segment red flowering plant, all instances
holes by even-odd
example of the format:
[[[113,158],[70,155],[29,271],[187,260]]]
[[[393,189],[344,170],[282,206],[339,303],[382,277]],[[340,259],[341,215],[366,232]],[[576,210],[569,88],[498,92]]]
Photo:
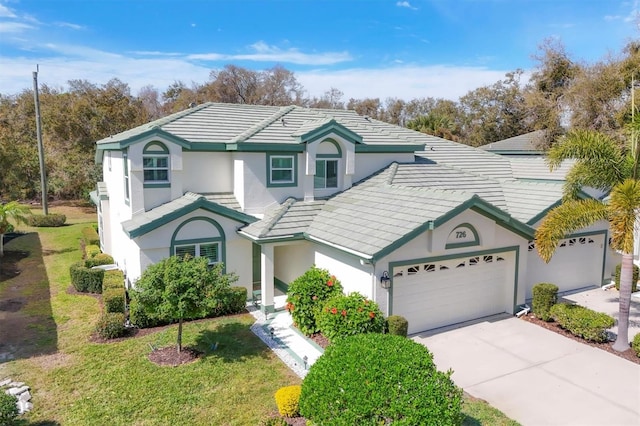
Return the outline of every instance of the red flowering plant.
[[[339,280],[324,269],[318,268],[314,265],[301,276],[299,277],[290,284],[287,293],[287,308],[291,315],[295,326],[303,333],[307,335],[311,335],[319,331],[316,322],[316,312],[321,309],[325,301],[334,296],[342,293],[343,288]]]
[[[316,317],[316,322],[320,331],[331,343],[337,339],[345,336],[364,333],[383,333],[385,325],[385,320],[383,315],[376,303],[367,299],[359,293],[355,292],[348,295],[337,295],[326,301],[323,308],[319,311]]]

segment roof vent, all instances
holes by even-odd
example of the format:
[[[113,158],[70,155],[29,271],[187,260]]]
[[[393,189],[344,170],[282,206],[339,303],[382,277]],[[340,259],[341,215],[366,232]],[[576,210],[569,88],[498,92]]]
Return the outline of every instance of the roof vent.
[[[281,118],[281,122],[283,126],[286,126],[286,123],[284,118]]]
[[[367,115],[365,115],[364,118],[365,120],[370,121],[370,117]]]
[[[195,102],[191,102],[189,105],[189,108],[193,108],[197,105],[196,104]]]

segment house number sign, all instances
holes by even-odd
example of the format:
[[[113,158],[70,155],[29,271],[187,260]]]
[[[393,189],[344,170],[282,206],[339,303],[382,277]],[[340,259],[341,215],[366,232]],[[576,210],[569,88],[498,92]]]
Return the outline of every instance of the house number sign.
[[[457,226],[449,235],[447,239],[446,248],[452,248],[476,245],[480,244],[479,243],[478,235],[475,229],[472,225],[466,223]]]

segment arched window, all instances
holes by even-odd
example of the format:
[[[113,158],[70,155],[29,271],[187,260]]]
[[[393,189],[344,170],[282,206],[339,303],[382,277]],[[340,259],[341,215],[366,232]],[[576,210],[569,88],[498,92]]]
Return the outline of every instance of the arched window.
[[[184,256],[188,254],[194,257],[206,257],[211,265],[225,261],[225,235],[223,229],[215,220],[205,217],[195,217],[187,220],[180,224],[174,232],[171,241],[171,255]]]

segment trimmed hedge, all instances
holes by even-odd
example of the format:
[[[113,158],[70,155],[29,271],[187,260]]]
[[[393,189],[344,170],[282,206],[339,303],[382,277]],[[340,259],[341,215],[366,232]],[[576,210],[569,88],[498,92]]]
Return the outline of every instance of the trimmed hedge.
[[[460,425],[462,421],[461,409],[462,401],[462,390],[456,386],[451,379],[452,372],[437,372],[432,355],[425,346],[397,335],[369,333],[349,336],[327,347],[324,353],[311,367],[302,384],[300,400],[300,414],[318,425],[346,426],[359,425]]]
[[[114,263],[113,257],[105,253],[99,253],[91,257],[87,256],[87,258],[85,261],[85,266],[89,268],[102,265],[109,265]],[[96,247],[94,246],[87,246],[90,247]]]
[[[117,288],[124,288],[124,275],[122,271],[118,270],[110,270],[105,272],[102,286],[103,292],[108,289]]]
[[[532,289],[533,296],[532,305],[533,313],[542,320],[548,322],[552,320],[550,313],[551,307],[557,303],[557,298],[558,288],[556,285],[549,283],[538,283]]]
[[[327,300],[321,310],[316,313],[316,321],[317,327],[320,331],[331,343],[337,339],[350,335],[365,333],[383,333],[385,326],[385,320],[383,315],[377,304],[358,293],[356,292],[347,295],[339,294]]]
[[[408,333],[408,320],[402,316],[398,315],[392,315],[387,318],[387,329],[389,334],[393,335],[397,335],[407,337]]]
[[[640,274],[640,266],[633,264],[632,287],[632,292],[637,292],[637,284]],[[617,264],[615,271],[615,287],[619,292],[620,288],[620,279],[622,264]]]
[[[122,313],[104,313],[100,318],[96,326],[95,330],[99,336],[105,339],[111,339],[125,336],[127,331],[124,325],[125,319],[125,315]]]
[[[91,259],[101,253],[101,248],[97,245],[85,245],[84,250],[86,259]]]
[[[129,319],[131,323],[135,326],[139,328],[149,328],[169,324],[170,322],[169,320],[161,318],[159,314],[155,313],[154,314],[145,312],[142,306],[140,305],[135,297],[132,297],[129,303]]]
[[[217,316],[234,314],[242,312],[246,309],[248,290],[244,287],[234,286],[222,292],[218,297],[218,306],[207,316]]]
[[[631,344],[632,348],[638,357],[640,357],[640,333],[639,333],[634,336],[634,337]]]
[[[290,312],[295,326],[304,334],[311,335],[319,331],[316,321],[316,314],[322,307],[325,301],[337,294],[342,294],[343,289],[341,283],[332,275],[327,270],[318,268],[314,265],[301,276],[297,278],[290,285],[287,292],[287,300],[286,309]]]
[[[126,295],[124,287],[118,288],[108,288],[103,290],[103,301],[106,312],[121,313],[125,314],[125,299]]]
[[[66,221],[66,216],[62,214],[51,213],[47,215],[42,215],[36,214],[27,216],[27,225],[34,227],[59,227],[64,225]]]
[[[285,417],[299,417],[299,402],[301,390],[301,385],[293,385],[289,386],[281,387],[274,395],[279,414]]]
[[[92,227],[86,227],[82,229],[82,237],[85,244],[86,245],[98,245],[99,247],[100,241],[99,236],[96,230]]]
[[[550,311],[553,318],[563,328],[567,330],[576,336],[595,342],[607,342],[608,338],[606,330],[615,324],[614,318],[606,314],[597,312],[581,306],[560,303],[553,306]]]
[[[105,271],[101,269],[93,269],[85,267],[83,261],[70,265],[70,271],[71,281],[75,289],[80,292],[98,293],[102,293],[102,285]]]

